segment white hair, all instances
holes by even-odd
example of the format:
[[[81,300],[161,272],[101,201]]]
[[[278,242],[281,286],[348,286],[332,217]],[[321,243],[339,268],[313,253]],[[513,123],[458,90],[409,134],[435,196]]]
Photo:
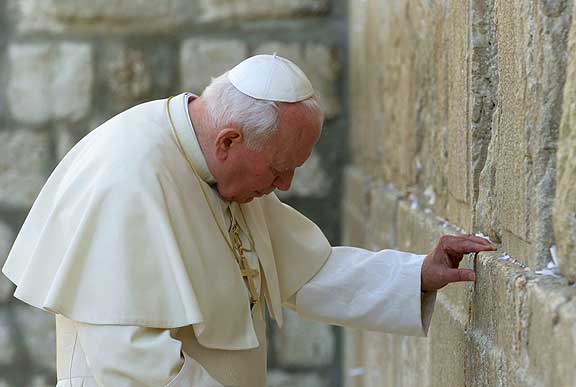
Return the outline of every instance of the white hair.
[[[242,131],[247,146],[253,150],[260,150],[276,131],[278,126],[279,109],[280,103],[273,101],[256,99],[245,94],[236,89],[228,78],[227,72],[213,79],[211,83],[206,87],[201,95],[207,108],[206,116],[213,128],[222,128],[233,125]],[[323,116],[317,97],[313,96],[303,101],[299,102],[322,120]]]

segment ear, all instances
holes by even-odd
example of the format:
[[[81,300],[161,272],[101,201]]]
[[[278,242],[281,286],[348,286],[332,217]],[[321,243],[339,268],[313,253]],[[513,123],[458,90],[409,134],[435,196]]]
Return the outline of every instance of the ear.
[[[214,143],[216,156],[220,161],[225,160],[228,156],[231,148],[243,144],[243,137],[241,132],[234,128],[223,128],[217,135]]]

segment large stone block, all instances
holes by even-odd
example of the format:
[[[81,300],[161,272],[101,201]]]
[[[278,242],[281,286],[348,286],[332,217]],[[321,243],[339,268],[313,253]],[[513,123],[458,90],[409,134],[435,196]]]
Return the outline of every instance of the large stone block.
[[[158,3],[142,0],[95,0],[84,2],[72,0],[10,0],[16,23],[17,30],[22,33],[40,32],[63,33],[79,32],[88,33],[110,34],[112,32],[143,32],[147,33],[169,31],[193,21],[198,14],[198,9],[194,2],[183,0],[168,0]]]
[[[466,386],[466,374],[469,370],[467,362],[467,348],[468,340],[464,332],[463,326],[457,314],[452,313],[450,306],[441,302],[437,302],[430,330],[429,356],[427,366],[429,369],[429,386],[437,387],[448,386]],[[419,358],[416,362],[426,362],[426,359]]]
[[[562,87],[565,80],[567,35],[571,16],[569,10],[562,9],[557,12],[550,12],[538,2],[509,1],[494,1],[494,16],[496,33],[498,78],[498,95],[493,127],[484,170],[480,179],[479,202],[477,206],[478,223],[492,235],[497,234],[505,249],[523,262],[533,267],[541,266],[550,259],[549,249],[553,243],[551,213],[555,183],[555,151],[561,112]]]
[[[369,196],[369,200],[368,219],[366,219],[366,238],[368,242],[365,247],[373,250],[388,249],[394,248],[396,244],[396,224],[398,201],[401,194],[390,187],[385,186],[381,184],[375,184],[370,187]]]
[[[563,112],[560,130],[560,136],[558,144],[557,175],[556,198],[554,208],[554,230],[558,251],[558,263],[560,271],[572,280],[576,282],[576,155],[576,26],[573,21],[569,41],[566,83],[564,89]]]
[[[212,21],[258,19],[287,17],[292,16],[304,16],[324,14],[329,10],[329,0],[270,0],[266,1],[254,0],[235,1],[225,0],[201,0],[200,3],[202,12],[201,21]]]
[[[9,105],[11,113],[14,118],[26,124],[43,124],[51,120],[60,120],[75,121],[84,117],[90,108],[93,77],[92,60],[92,51],[90,45],[79,43],[26,43],[9,45],[8,52],[11,70],[8,86]]]
[[[8,255],[10,249],[14,240],[14,233],[10,227],[6,224],[0,221],[0,267],[4,266],[5,261]],[[14,287],[11,281],[7,279],[4,275],[0,275],[0,305],[4,302],[8,301],[11,297],[14,289]]]
[[[449,194],[446,213],[440,214],[454,224],[464,229],[470,229],[472,216],[470,209],[470,145],[468,133],[468,104],[469,78],[467,58],[469,54],[468,26],[469,14],[468,4],[457,0],[450,1],[447,10],[446,24],[447,50],[447,70],[451,80],[448,84],[448,144],[447,148],[448,156],[448,165],[447,169]]]
[[[276,357],[279,364],[283,366],[323,366],[329,364],[333,361],[335,354],[335,340],[333,328],[328,325],[300,319],[296,313],[291,311],[285,311],[285,322],[282,329],[276,332],[274,339],[276,350]]]
[[[14,207],[30,207],[38,194],[47,177],[47,170],[50,159],[50,145],[48,133],[21,130],[5,131],[0,132],[0,203]]]
[[[239,40],[224,40],[197,38],[191,38],[183,41],[180,53],[180,78],[183,89],[200,94],[203,90],[210,82],[212,77],[216,77],[229,70],[248,56],[248,48],[246,44]]]
[[[376,160],[368,160],[371,169],[375,169],[377,175],[386,181],[393,182],[401,191],[415,183],[417,166],[415,158],[418,152],[419,136],[416,120],[417,98],[417,89],[415,73],[416,57],[414,45],[418,45],[419,38],[413,24],[413,20],[426,20],[417,16],[422,7],[416,5],[404,8],[403,1],[393,1],[384,3],[377,1],[371,1],[365,6],[368,8],[366,33],[364,74],[366,91],[360,113],[367,116],[361,125],[367,125],[367,133],[364,145]]]
[[[108,47],[105,51],[104,65],[105,79],[111,98],[109,102],[114,108],[115,112],[119,112],[145,100],[150,94],[152,86],[152,68],[146,55],[146,53],[141,50],[120,44],[115,44]]]
[[[336,50],[321,44],[307,43],[308,44],[273,42],[267,42],[257,47],[254,54],[271,54],[275,52],[279,55],[288,58],[296,64],[306,73],[317,93],[325,114],[326,118],[332,118],[339,114],[340,110],[340,103],[337,91],[337,80],[339,76],[340,66],[336,54]]]

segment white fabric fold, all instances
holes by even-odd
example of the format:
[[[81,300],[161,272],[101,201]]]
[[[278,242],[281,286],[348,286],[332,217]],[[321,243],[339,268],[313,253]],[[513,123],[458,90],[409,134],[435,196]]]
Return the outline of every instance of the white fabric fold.
[[[182,350],[182,343],[171,336],[171,330],[167,329],[119,325],[100,325],[75,322],[75,326],[84,355],[93,377],[99,386],[130,387],[146,387],[155,386],[178,387],[201,386],[218,387],[222,385],[217,381],[195,360]]]
[[[192,325],[199,342],[209,348],[235,350],[259,347],[249,303],[249,295],[232,252],[221,235],[217,223],[224,224],[225,218],[223,201],[207,182],[196,180],[187,158],[209,179],[209,172],[191,126],[186,102],[190,95],[184,93],[169,100],[159,100],[141,104],[118,115],[97,128],[76,144],[56,168],[41,191],[17,237],[2,271],[17,287],[13,296],[35,307],[84,323],[135,325],[159,328],[173,328]],[[242,205],[247,224],[255,240],[255,260],[261,264],[265,298],[274,319],[282,325],[281,301],[291,296],[318,271],[329,255],[330,246],[318,226],[271,194]],[[171,129],[168,111],[176,131],[183,137],[183,150],[179,146]],[[215,220],[202,192],[203,187],[216,213]]]
[[[425,256],[391,250],[383,250],[376,252],[354,247],[333,247],[329,259],[319,272],[296,293],[295,302],[289,305],[305,318],[331,324],[372,331],[414,336],[426,336],[434,306],[436,292],[422,293],[420,288],[421,278],[421,267]]]

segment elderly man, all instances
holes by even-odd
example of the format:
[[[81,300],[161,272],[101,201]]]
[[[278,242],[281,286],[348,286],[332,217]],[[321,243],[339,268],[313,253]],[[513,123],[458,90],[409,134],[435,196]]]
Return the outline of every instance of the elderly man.
[[[90,133],[71,150],[53,172],[30,211],[2,271],[17,285],[15,297],[56,315],[58,387],[67,386],[172,386],[265,386],[266,366],[265,312],[281,326],[283,305],[307,318],[356,328],[410,335],[426,335],[437,289],[451,282],[475,279],[473,271],[457,268],[465,253],[494,250],[486,240],[471,236],[445,236],[428,256],[389,250],[374,252],[352,247],[331,247],[321,231],[309,220],[277,199],[272,190],[288,190],[295,170],[306,161],[319,137],[324,119],[310,82],[295,64],[276,55],[260,55],[248,59],[212,82],[199,97],[188,93],[139,105],[114,117]]]

